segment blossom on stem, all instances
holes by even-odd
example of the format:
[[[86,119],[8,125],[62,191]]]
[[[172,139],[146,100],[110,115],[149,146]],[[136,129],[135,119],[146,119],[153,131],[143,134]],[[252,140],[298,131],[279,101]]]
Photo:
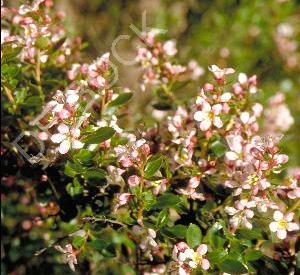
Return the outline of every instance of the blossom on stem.
[[[77,128],[71,128],[71,129],[65,124],[60,124],[57,129],[59,133],[53,134],[51,137],[51,141],[55,143],[59,143],[60,144],[58,150],[61,154],[65,154],[71,149],[69,148],[76,149],[80,149],[85,145],[80,141],[78,139],[80,135],[80,130]]]
[[[269,224],[270,231],[276,233],[277,237],[282,240],[286,238],[287,234],[287,231],[295,231],[299,230],[299,226],[297,223],[293,222],[292,221],[295,213],[291,212],[284,215],[283,213],[278,210],[276,210],[273,215],[273,217],[274,221]]]
[[[66,244],[65,248],[63,248],[59,245],[56,245],[55,248],[58,251],[62,253],[63,253],[63,262],[69,265],[70,269],[73,271],[75,271],[75,265],[77,265],[76,251],[74,251],[72,245],[70,244]]]

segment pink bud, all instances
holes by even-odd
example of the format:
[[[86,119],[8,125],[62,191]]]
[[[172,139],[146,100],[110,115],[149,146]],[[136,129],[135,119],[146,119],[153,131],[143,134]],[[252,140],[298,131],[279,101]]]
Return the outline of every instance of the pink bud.
[[[253,156],[257,159],[261,160],[265,160],[264,159],[262,152],[258,149],[254,147],[250,149],[250,152],[252,155]]]
[[[143,155],[148,156],[149,155],[151,150],[150,151],[150,146],[149,145],[145,143],[145,145],[144,143],[141,147],[141,150],[143,154]]]
[[[140,181],[140,178],[138,176],[134,175],[130,176],[128,179],[128,183],[131,187],[135,187],[139,185]]]
[[[46,182],[48,180],[48,176],[46,175],[42,175],[41,177],[41,181],[44,182]]]
[[[176,244],[176,248],[177,248],[179,252],[183,252],[190,247],[184,242],[182,241]]]
[[[45,132],[42,132],[38,133],[38,138],[43,141],[47,140],[48,138],[48,134]]]
[[[214,90],[214,85],[210,83],[205,83],[203,88],[205,92],[210,92]]]
[[[124,157],[120,159],[120,162],[123,167],[127,168],[132,166],[133,164],[133,162],[129,159],[131,158],[125,157]]]

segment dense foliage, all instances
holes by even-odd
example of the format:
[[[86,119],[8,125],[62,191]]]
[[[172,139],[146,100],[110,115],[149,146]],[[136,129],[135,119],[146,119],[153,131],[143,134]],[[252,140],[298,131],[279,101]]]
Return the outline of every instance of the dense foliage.
[[[1,7],[1,85],[2,129],[1,155],[4,172],[1,183],[2,217],[2,274],[64,273],[93,274],[239,274],[295,274],[300,263],[297,246],[299,231],[300,168],[289,166],[289,157],[286,151],[291,154],[293,166],[297,161],[297,149],[292,140],[289,146],[285,139],[300,120],[293,117],[288,107],[285,94],[274,90],[268,100],[262,99],[258,76],[246,74],[224,65],[224,60],[230,60],[230,48],[222,47],[220,54],[223,58],[219,65],[209,65],[207,71],[193,59],[181,65],[175,40],[171,39],[160,29],[147,29],[136,34],[139,41],[134,59],[130,61],[141,72],[138,81],[139,92],[119,84],[120,74],[114,58],[120,61],[114,51],[104,53],[88,64],[82,53],[88,46],[79,38],[70,36],[64,25],[64,12],[54,12],[52,0],[41,0],[15,8]],[[277,49],[276,54],[292,76],[299,71],[299,55],[296,38],[298,34],[290,23],[281,23],[271,38]],[[198,37],[200,46],[193,47],[192,55],[197,57],[198,51],[203,50],[203,62],[211,61],[211,56],[205,52],[205,44],[223,44],[217,32]],[[245,63],[244,69],[252,68],[254,60],[248,59],[244,48],[232,45],[236,54],[233,63]],[[248,35],[255,40],[261,33],[253,27]],[[240,11],[242,20],[247,10],[243,5]]]

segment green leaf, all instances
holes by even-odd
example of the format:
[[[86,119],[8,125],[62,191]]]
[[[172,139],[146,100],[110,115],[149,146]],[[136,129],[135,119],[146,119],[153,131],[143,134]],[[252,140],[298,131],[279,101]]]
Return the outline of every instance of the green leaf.
[[[227,251],[225,249],[221,248],[219,249],[215,249],[211,252],[208,255],[209,260],[214,263],[217,264],[221,263],[227,255]]]
[[[107,175],[105,170],[98,168],[93,168],[95,169],[90,169],[86,171],[85,170],[84,177],[93,180],[91,179],[99,180],[97,179],[102,179],[106,178],[106,174]]]
[[[92,159],[93,157],[93,153],[90,151],[86,149],[82,149],[74,155],[74,157],[75,161],[76,161],[82,164],[91,164]]]
[[[132,97],[133,95],[132,93],[126,92],[127,93],[123,93],[118,96],[115,100],[111,101],[108,105],[108,107],[114,107],[122,105],[129,101]]]
[[[92,248],[97,250],[100,251],[103,249],[107,248],[109,244],[107,241],[100,239],[96,239],[92,241],[87,244]]]
[[[299,270],[300,268],[300,250],[296,255],[296,265]]]
[[[73,197],[77,196],[82,194],[84,190],[82,186],[76,178],[74,178],[73,183],[69,183],[66,187],[67,192]]]
[[[39,37],[36,41],[36,46],[40,49],[45,49],[50,45],[50,41],[48,37],[46,37],[42,36],[44,37]]]
[[[29,97],[25,100],[25,103],[28,108],[29,107],[38,107],[42,105],[42,99],[38,96],[31,96]]]
[[[160,155],[154,155],[156,156],[151,156],[147,162],[144,172],[144,176],[145,178],[149,178],[155,174],[160,168],[163,162],[163,157]]]
[[[150,210],[156,202],[156,196],[154,196],[153,192],[149,190],[149,191],[144,192],[143,191],[142,198],[144,202],[145,211],[146,210]]]
[[[83,245],[85,241],[85,237],[79,236],[77,236],[73,239],[72,244],[76,249],[78,249]]]
[[[219,140],[214,141],[211,145],[210,148],[217,157],[219,157],[223,156],[228,149],[226,145]]]
[[[187,227],[183,225],[179,224],[180,225],[175,225],[172,227],[165,227],[161,230],[162,234],[164,234],[170,237],[182,239],[184,239],[186,235]]]
[[[245,252],[245,260],[248,261],[253,261],[257,260],[262,257],[262,252],[258,250],[251,249],[247,249]]]
[[[247,272],[247,270],[245,266],[240,262],[236,260],[226,259],[228,260],[223,261],[219,266],[223,273],[224,272],[232,274],[242,274]]]
[[[21,52],[22,48],[23,47],[12,47],[13,43],[14,42],[6,42],[1,45],[2,54],[1,63],[6,63],[10,61],[16,57]]]
[[[159,214],[157,220],[156,225],[159,229],[160,228],[164,226],[168,223],[169,219],[169,213],[168,209],[163,209]]]
[[[180,197],[176,195],[171,193],[166,193],[161,196],[157,198],[157,202],[154,206],[155,209],[161,209],[173,207],[181,202]]]
[[[260,228],[252,228],[251,230],[247,229],[241,229],[237,230],[237,237],[241,239],[253,240],[258,239],[263,239],[263,237],[262,232]]]
[[[70,177],[74,177],[78,174],[82,172],[83,170],[79,164],[76,164],[69,161],[68,160],[65,166],[65,171],[64,171],[66,175]]]
[[[109,127],[102,127],[89,135],[84,139],[84,143],[89,144],[98,144],[103,142],[109,139],[115,134],[115,130],[113,128]]]
[[[200,228],[196,225],[191,223],[188,228],[186,234],[186,240],[189,246],[193,248],[194,248],[200,244],[202,239],[202,233]]]
[[[222,226],[221,224],[217,222],[209,229],[205,237],[205,239],[210,245],[212,249],[222,248],[226,240],[221,232]]]

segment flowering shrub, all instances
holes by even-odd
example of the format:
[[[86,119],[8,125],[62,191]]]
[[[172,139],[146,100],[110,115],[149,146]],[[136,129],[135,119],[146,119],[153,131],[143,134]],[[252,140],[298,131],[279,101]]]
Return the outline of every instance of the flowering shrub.
[[[4,213],[19,201],[31,208],[29,215],[21,209],[15,209],[22,221],[12,225],[5,225],[5,230],[15,226],[33,241],[39,241],[40,250],[33,255],[43,261],[44,254],[68,265],[71,270],[102,272],[109,274],[246,274],[260,273],[294,274],[299,266],[299,254],[296,249],[299,221],[300,181],[299,168],[290,169],[284,174],[289,158],[280,148],[280,141],[294,122],[282,94],[275,94],[266,110],[255,99],[260,92],[257,77],[237,72],[232,68],[222,68],[216,65],[210,65],[211,80],[200,87],[192,98],[184,97],[185,86],[197,80],[205,71],[193,60],[186,65],[179,65],[176,60],[177,48],[174,40],[164,41],[160,31],[153,29],[142,33],[140,40],[143,45],[138,48],[136,61],[142,72],[140,85],[143,92],[152,94],[153,113],[160,123],[131,127],[126,124],[126,106],[134,101],[134,92],[116,85],[117,72],[108,52],[88,64],[83,62],[80,53],[84,46],[79,39],[69,39],[62,23],[63,14],[51,12],[52,1],[41,0],[17,9],[2,7],[3,22],[1,56],[2,106],[5,119],[1,152],[7,175],[3,179],[5,191],[1,198],[5,201]],[[14,244],[5,243],[6,247],[13,250]]]

